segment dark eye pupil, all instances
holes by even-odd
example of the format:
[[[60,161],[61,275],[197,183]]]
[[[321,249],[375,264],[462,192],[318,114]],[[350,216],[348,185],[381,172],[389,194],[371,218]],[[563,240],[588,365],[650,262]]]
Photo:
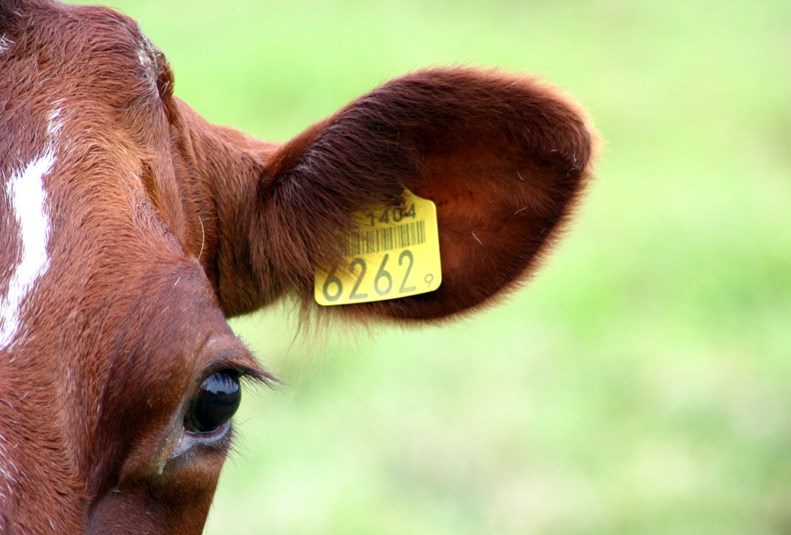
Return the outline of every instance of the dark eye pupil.
[[[214,431],[230,420],[237,410],[241,400],[241,389],[237,375],[232,372],[220,372],[212,375],[205,380],[200,387],[198,395],[193,399],[187,419],[187,426],[193,431],[200,433],[206,433]]]

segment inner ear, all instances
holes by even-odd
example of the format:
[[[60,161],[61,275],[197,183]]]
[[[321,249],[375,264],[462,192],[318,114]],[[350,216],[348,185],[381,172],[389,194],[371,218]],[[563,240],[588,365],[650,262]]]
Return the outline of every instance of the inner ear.
[[[269,162],[261,199],[270,208],[265,211],[267,233],[282,232],[291,238],[273,240],[271,252],[281,274],[308,300],[312,294],[313,268],[339,260],[341,248],[338,231],[354,227],[349,214],[371,203],[397,204],[405,188],[436,203],[443,274],[442,286],[435,292],[395,300],[341,307],[343,313],[365,316],[385,316],[402,319],[433,319],[473,308],[514,285],[534,269],[542,250],[550,243],[590,175],[595,136],[582,111],[561,93],[532,79],[466,69],[443,69],[415,73],[380,87],[284,146]]]

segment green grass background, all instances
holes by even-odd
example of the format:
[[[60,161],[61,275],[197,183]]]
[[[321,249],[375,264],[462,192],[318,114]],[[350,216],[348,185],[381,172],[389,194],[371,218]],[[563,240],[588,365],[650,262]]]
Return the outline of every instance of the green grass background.
[[[786,0],[716,2],[700,0],[669,1],[375,0],[296,1],[119,0],[113,4],[132,16],[169,58],[176,74],[176,93],[212,121],[236,126],[262,138],[284,141],[377,84],[419,67],[462,63],[539,74],[573,94],[590,112],[606,142],[596,177],[565,239],[531,283],[500,306],[457,323],[415,330],[382,329],[366,335],[335,327],[307,343],[297,332],[295,313],[286,306],[232,324],[264,364],[286,382],[279,391],[247,392],[237,420],[240,440],[223,473],[207,529],[208,534],[758,534],[791,533],[791,4]]]

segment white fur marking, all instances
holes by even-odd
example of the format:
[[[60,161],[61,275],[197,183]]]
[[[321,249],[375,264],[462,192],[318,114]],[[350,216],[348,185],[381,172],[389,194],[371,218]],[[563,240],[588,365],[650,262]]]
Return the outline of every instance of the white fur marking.
[[[48,117],[48,127],[47,132],[51,139],[58,136],[64,125],[64,121],[61,117],[61,109],[59,105],[63,103],[63,99],[60,99],[55,102],[56,106],[50,113]]]
[[[147,49],[142,44],[138,51],[138,59],[139,63],[143,68],[147,70],[152,68],[152,62],[148,53]]]
[[[6,447],[6,437],[0,434],[0,506],[4,500],[6,500],[13,495],[13,486],[17,485],[19,472],[17,467],[9,457],[9,453]],[[0,527],[2,527],[1,522]]]
[[[5,33],[0,36],[0,54],[4,53],[12,47],[16,43],[7,37]]]
[[[47,251],[50,229],[50,222],[46,208],[46,195],[43,178],[52,168],[55,161],[54,151],[48,146],[44,153],[29,163],[21,173],[13,173],[8,183],[8,193],[11,200],[11,212],[15,214],[19,232],[21,258],[10,280],[8,291],[6,297],[0,297],[0,350],[6,349],[13,341],[19,329],[20,317],[25,299],[38,279],[46,272],[49,266],[49,259]],[[50,132],[56,132],[59,128],[50,123]],[[53,120],[58,115],[53,112]]]

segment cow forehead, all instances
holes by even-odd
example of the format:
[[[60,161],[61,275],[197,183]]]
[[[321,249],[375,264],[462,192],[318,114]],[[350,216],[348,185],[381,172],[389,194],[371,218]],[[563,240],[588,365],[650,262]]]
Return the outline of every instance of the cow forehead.
[[[0,83],[9,94],[18,93],[39,97],[26,101],[27,106],[38,108],[46,106],[56,99],[65,99],[72,106],[101,103],[118,108],[129,105],[132,100],[146,101],[153,105],[160,95],[158,83],[163,92],[169,92],[172,85],[170,71],[163,56],[142,33],[136,22],[111,9],[95,6],[62,5],[54,2],[31,1],[22,3],[0,30],[0,64],[3,68],[4,76]],[[9,100],[3,110],[6,115],[24,104]]]
[[[3,305],[0,320],[0,350],[9,348],[15,340],[40,329],[23,323],[26,315],[38,320],[65,314],[56,304],[82,296],[68,317],[96,314],[102,300],[119,293],[118,306],[127,296],[148,295],[141,286],[158,279],[174,286],[192,284],[205,301],[215,298],[199,264],[185,255],[178,230],[168,223],[180,217],[153,204],[148,187],[155,180],[175,180],[168,140],[168,120],[160,99],[160,89],[169,90],[170,74],[164,59],[143,35],[134,21],[110,9],[90,6],[70,6],[36,0],[21,4],[8,24],[4,24],[0,55],[0,131],[0,231],[15,238],[0,244],[0,297]],[[129,313],[147,306],[145,298],[127,306]],[[178,295],[186,303],[197,303],[196,296]],[[159,315],[178,316],[166,308]],[[76,332],[87,332],[75,325]]]

